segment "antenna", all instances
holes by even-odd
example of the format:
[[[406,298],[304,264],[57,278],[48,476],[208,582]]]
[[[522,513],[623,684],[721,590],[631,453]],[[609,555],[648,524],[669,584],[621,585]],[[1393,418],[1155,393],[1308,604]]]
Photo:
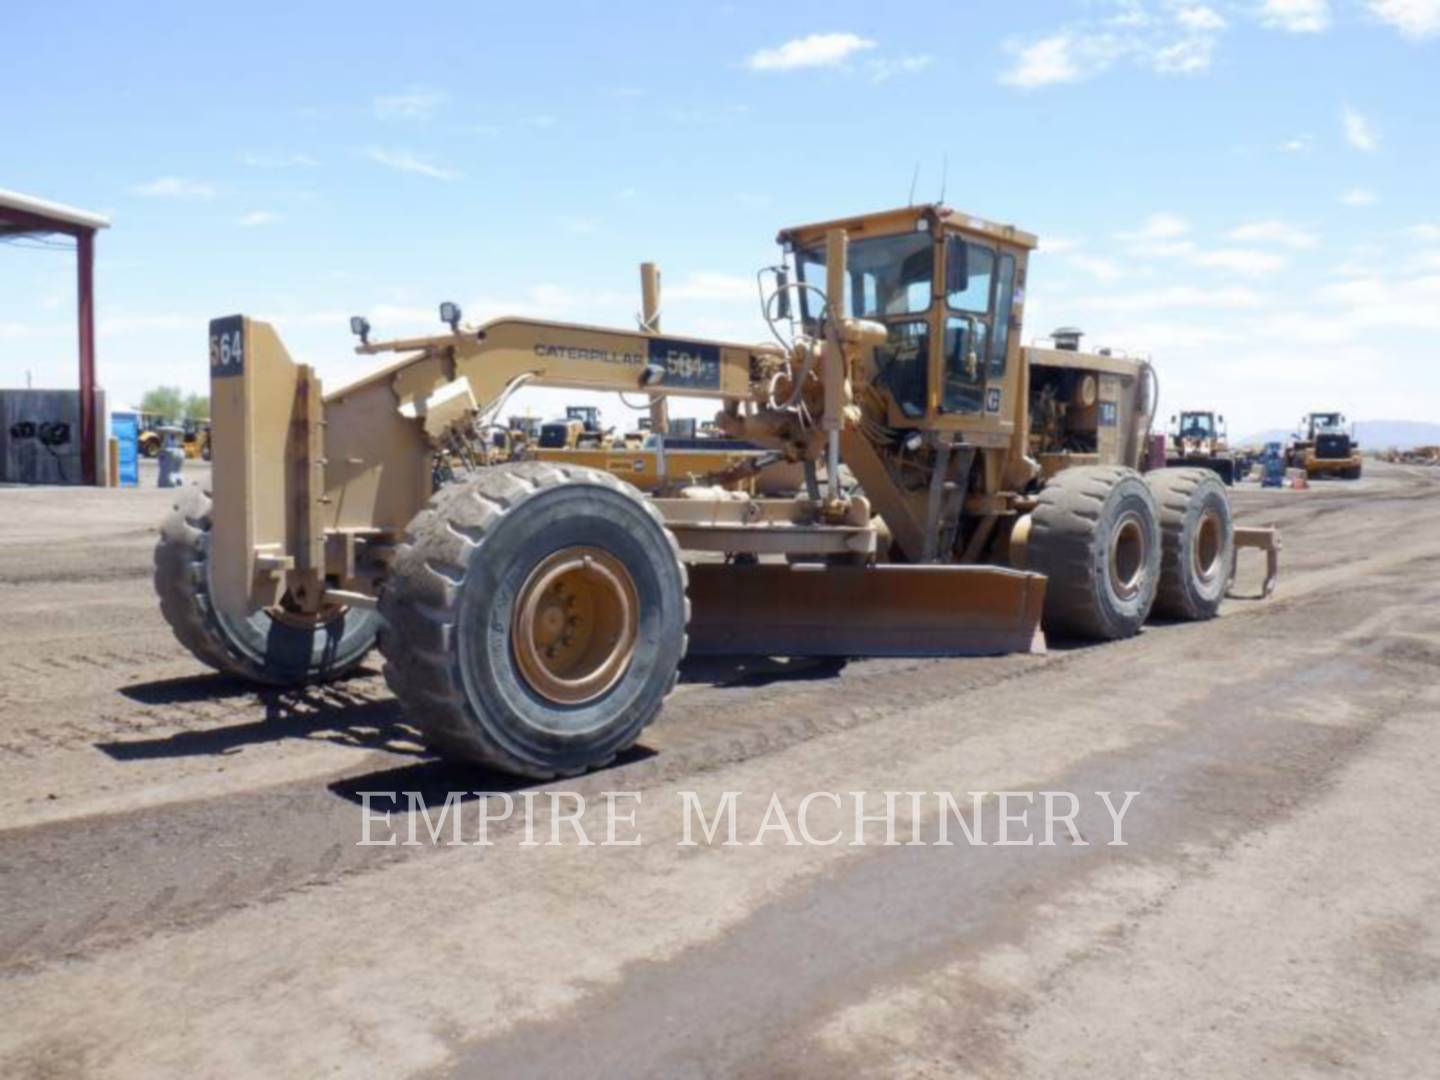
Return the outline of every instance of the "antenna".
[[[915,190],[918,183],[918,179],[920,171],[920,161],[917,160],[912,177],[912,182],[910,186],[909,196],[907,206],[913,206],[914,202]]]
[[[948,152],[942,159],[942,180],[938,202],[943,206],[945,197],[946,185],[948,177]]]

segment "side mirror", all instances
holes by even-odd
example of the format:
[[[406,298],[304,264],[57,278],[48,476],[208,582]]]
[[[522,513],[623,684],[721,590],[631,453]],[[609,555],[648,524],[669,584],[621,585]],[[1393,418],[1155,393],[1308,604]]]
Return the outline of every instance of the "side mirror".
[[[948,247],[945,265],[945,287],[947,296],[957,293],[963,293],[968,290],[968,248],[964,241],[952,240]]]
[[[439,304],[439,311],[440,321],[449,325],[453,333],[458,331],[458,325],[461,318],[461,309],[457,303],[446,301]]]
[[[371,328],[368,320],[361,316],[352,316],[349,321],[349,326],[351,333],[358,337],[361,341],[363,345],[368,345],[368,339]]]
[[[1169,420],[1170,425],[1175,425],[1177,422],[1177,416],[1172,414]]]

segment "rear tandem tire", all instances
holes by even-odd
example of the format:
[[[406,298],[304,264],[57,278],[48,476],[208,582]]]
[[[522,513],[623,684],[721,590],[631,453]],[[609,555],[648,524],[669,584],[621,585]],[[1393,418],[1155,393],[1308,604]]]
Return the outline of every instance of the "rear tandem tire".
[[[1112,640],[1134,635],[1148,617],[1156,595],[1160,566],[1160,539],[1155,501],[1145,481],[1133,470],[1119,466],[1084,466],[1063,470],[1041,489],[1032,517],[1028,548],[1027,568],[1047,575],[1043,624],[1048,632],[1082,638]]]
[[[1147,473],[1145,478],[1158,504],[1162,554],[1159,586],[1153,612],[1170,618],[1195,621],[1209,619],[1217,613],[1228,586],[1233,559],[1234,530],[1229,502],[1224,487],[1213,473],[1204,469],[1164,469]]]
[[[380,600],[386,680],[428,743],[443,754],[538,780],[575,774],[604,765],[635,742],[673,688],[686,647],[689,613],[685,572],[678,546],[655,508],[634,487],[598,470],[538,462],[490,466],[468,482],[441,489],[411,523],[393,561]]]
[[[342,676],[358,665],[374,644],[380,621],[375,611],[355,608],[341,609],[329,617],[309,623],[296,616],[277,616],[264,609],[243,616],[220,612],[212,602],[209,586],[209,557],[212,502],[207,492],[195,485],[181,489],[172,513],[165,519],[154,555],[154,582],[163,614],[179,642],[201,661],[218,670],[269,686],[291,686],[330,680]]]

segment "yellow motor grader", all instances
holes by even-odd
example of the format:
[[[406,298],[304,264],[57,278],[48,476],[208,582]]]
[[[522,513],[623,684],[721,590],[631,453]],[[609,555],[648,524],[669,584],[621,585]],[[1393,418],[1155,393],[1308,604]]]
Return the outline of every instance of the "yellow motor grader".
[[[392,354],[396,359],[327,396],[311,367],[292,362],[271,325],[237,314],[210,323],[213,496],[191,487],[163,527],[154,573],[163,611],[181,641],[211,666],[263,683],[287,685],[333,678],[353,668],[378,640],[388,681],[414,724],[439,751],[535,778],[571,774],[609,762],[657,716],[687,653],[805,655],[982,655],[1044,648],[1044,632],[1101,641],[1134,635],[1154,611],[1179,620],[1215,616],[1231,579],[1236,545],[1276,546],[1269,530],[1236,530],[1224,486],[1208,469],[1136,470],[1156,405],[1146,362],[1020,343],[1031,234],[932,204],[782,230],[783,264],[762,271],[762,308],[775,340],[757,346],[660,333],[658,273],[638,331],[515,318],[466,326],[456,305],[441,304],[442,334],[373,342],[365,319],[352,320],[362,354]],[[516,390],[529,385],[714,400],[719,431],[769,452],[772,465],[801,468],[800,494],[769,498],[706,484],[648,497],[606,471],[537,460],[479,467],[434,491],[435,456],[464,455]]]

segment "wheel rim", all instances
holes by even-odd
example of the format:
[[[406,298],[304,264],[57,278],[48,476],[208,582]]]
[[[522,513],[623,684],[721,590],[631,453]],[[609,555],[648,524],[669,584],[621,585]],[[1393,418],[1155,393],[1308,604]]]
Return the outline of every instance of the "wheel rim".
[[[1109,565],[1111,582],[1116,595],[1123,600],[1129,600],[1139,593],[1147,561],[1148,540],[1139,517],[1132,512],[1123,516],[1116,524],[1112,532],[1109,548]]]
[[[1213,579],[1218,571],[1221,558],[1222,540],[1222,529],[1218,514],[1211,508],[1203,513],[1197,526],[1195,542],[1192,551],[1192,557],[1194,572],[1199,579],[1207,582]]]
[[[566,705],[580,705],[604,695],[628,669],[634,653],[638,629],[638,600],[633,578],[621,562],[609,553],[593,547],[577,546],[560,549],[543,559],[528,575],[517,596],[511,630],[514,658],[522,676],[534,692],[553,702]]]

